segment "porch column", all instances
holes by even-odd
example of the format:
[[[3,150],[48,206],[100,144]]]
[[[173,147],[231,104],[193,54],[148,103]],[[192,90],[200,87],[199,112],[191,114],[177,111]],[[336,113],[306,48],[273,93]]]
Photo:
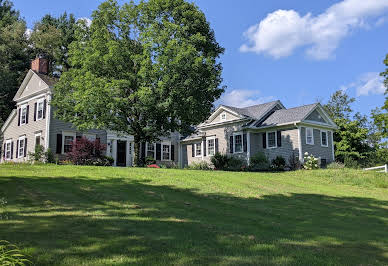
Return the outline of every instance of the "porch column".
[[[126,164],[127,168],[129,166],[131,166],[130,160],[131,160],[130,156],[132,155],[129,153],[130,147],[130,142],[127,138],[126,143]]]
[[[304,161],[303,153],[302,148],[302,139],[301,130],[301,126],[298,126],[298,130],[299,146],[299,160],[302,164]]]
[[[114,160],[114,166],[117,166],[117,141],[115,138],[112,142],[112,155],[111,155]]]
[[[251,149],[250,133],[248,130],[247,135],[247,164],[250,165]]]

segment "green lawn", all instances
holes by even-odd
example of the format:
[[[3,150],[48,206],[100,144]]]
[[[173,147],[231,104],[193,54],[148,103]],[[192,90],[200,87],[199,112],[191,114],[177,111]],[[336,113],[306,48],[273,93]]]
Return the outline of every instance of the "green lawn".
[[[243,265],[258,264],[275,265],[388,265],[388,175],[377,173],[348,170],[324,170],[277,173],[242,173],[207,171],[58,166],[2,165],[0,169],[0,203],[3,197],[7,202],[0,210],[0,238],[16,244],[38,265],[118,265],[139,264],[143,265],[198,264]]]

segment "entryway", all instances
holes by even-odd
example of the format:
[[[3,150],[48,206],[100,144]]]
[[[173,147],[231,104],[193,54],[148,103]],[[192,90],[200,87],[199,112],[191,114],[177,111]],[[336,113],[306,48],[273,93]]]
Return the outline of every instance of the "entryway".
[[[126,166],[126,155],[127,157],[126,146],[127,142],[125,141],[117,140],[117,149],[116,164],[117,166],[124,167]]]

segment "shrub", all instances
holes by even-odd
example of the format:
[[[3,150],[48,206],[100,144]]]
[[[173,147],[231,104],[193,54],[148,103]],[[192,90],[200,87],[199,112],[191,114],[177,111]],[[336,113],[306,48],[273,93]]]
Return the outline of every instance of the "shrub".
[[[301,164],[298,156],[296,156],[294,152],[290,156],[288,160],[290,169],[292,170],[296,170],[301,168]]]
[[[30,161],[35,162],[41,162],[46,161],[46,154],[42,145],[36,145],[35,148],[34,152],[29,152],[29,155]]]
[[[304,163],[303,168],[307,170],[319,169],[318,161],[319,160],[312,155],[309,155],[308,152],[306,152],[304,158]]]
[[[254,155],[254,156],[251,157],[250,164],[250,170],[255,171],[268,171],[270,168],[270,164],[265,154],[261,152],[259,152]]]
[[[245,161],[235,156],[230,156],[228,161],[227,166],[225,170],[230,171],[241,171],[246,170],[246,165]]]
[[[21,252],[18,247],[14,245],[9,243],[8,241],[2,240],[0,242],[0,265],[20,265],[20,266],[33,264],[21,253]]]
[[[148,165],[156,164],[156,160],[152,157],[148,156],[145,158],[145,163],[148,167]]]
[[[215,169],[220,170],[224,170],[228,167],[228,163],[230,159],[228,155],[217,152],[217,153],[213,154],[215,155],[211,158],[211,161]]]
[[[109,165],[110,160],[106,156],[102,155],[106,148],[106,146],[100,143],[100,142],[97,138],[95,141],[91,141],[84,137],[73,142],[72,149],[67,155],[67,159],[76,165],[95,165],[102,166]]]
[[[343,163],[339,162],[333,162],[327,165],[327,169],[341,169],[345,168],[345,165]]]
[[[349,168],[353,168],[355,169],[359,168],[359,164],[358,164],[357,160],[356,160],[350,155],[345,155],[344,159],[344,163],[345,167]]]
[[[154,164],[149,164],[151,165],[147,165],[147,168],[160,168],[158,165]]]
[[[48,148],[46,152],[46,162],[49,163],[56,163],[56,158],[55,160],[54,154],[50,148]]]
[[[286,164],[286,163],[285,159],[281,156],[277,156],[276,158],[272,160],[272,165],[271,165],[274,170],[279,171],[284,171]]]
[[[199,162],[195,163],[197,162],[195,162],[191,164],[187,167],[187,169],[194,170],[210,170],[212,169],[210,165],[206,161],[203,161]]]

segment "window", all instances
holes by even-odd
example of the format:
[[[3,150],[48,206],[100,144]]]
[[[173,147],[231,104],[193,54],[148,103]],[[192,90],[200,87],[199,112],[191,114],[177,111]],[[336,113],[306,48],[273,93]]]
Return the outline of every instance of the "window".
[[[239,153],[243,152],[243,141],[242,134],[238,134],[234,135],[234,151],[235,153]]]
[[[9,160],[10,158],[11,160],[12,150],[11,146],[12,141],[10,140],[6,142],[5,151],[5,159]]]
[[[162,147],[162,160],[170,160],[170,145],[168,144],[163,144]]]
[[[195,155],[196,157],[200,157],[202,153],[201,149],[202,151],[201,143],[196,143],[195,146]]]
[[[313,145],[314,145],[313,130],[313,128],[306,128],[306,144]]]
[[[277,144],[276,131],[271,131],[273,132],[267,132],[267,148],[276,148],[277,146]]]
[[[37,133],[39,134],[35,134],[35,147],[37,147],[41,145],[41,133]]]
[[[20,120],[20,124],[22,125],[27,123],[27,107],[26,105],[21,108]]]
[[[221,121],[225,121],[226,119],[226,113],[222,113],[220,117]]]
[[[321,131],[321,146],[326,147],[328,147],[328,136],[327,131]]]
[[[155,154],[156,156],[155,149],[155,144],[153,143],[147,143],[147,157],[150,157],[155,159]]]
[[[43,117],[44,104],[44,100],[42,99],[43,100],[39,100],[37,103],[37,115],[36,113],[37,120],[41,120]]]
[[[208,154],[209,156],[213,156],[215,153],[215,140],[213,137],[212,139],[208,139],[207,141],[208,145]]]
[[[25,137],[20,137],[19,140],[19,144],[17,154],[18,152],[18,156],[16,157],[20,158],[23,158],[25,153]]]
[[[67,153],[71,151],[72,149],[72,145],[74,140],[74,136],[65,136],[64,139],[64,153]]]

